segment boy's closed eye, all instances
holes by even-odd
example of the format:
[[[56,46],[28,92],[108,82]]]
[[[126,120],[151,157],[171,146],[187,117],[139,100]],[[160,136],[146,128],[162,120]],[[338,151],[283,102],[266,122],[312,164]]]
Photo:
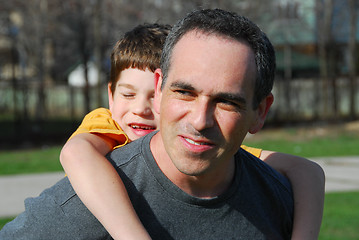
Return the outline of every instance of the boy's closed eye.
[[[128,85],[119,85],[118,90],[119,95],[124,98],[127,99],[131,99],[136,97],[136,91],[132,86]]]
[[[130,99],[131,98],[135,98],[136,97],[136,93],[128,92],[120,92],[120,94],[122,97]]]

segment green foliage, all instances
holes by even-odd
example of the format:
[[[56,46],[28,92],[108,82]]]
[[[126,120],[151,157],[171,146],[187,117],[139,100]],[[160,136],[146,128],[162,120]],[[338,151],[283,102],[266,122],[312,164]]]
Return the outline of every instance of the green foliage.
[[[59,156],[61,149],[60,145],[55,147],[48,147],[40,149],[22,150],[0,151],[0,175],[16,174],[27,173],[33,173],[48,172],[61,171],[63,170],[59,160]]]

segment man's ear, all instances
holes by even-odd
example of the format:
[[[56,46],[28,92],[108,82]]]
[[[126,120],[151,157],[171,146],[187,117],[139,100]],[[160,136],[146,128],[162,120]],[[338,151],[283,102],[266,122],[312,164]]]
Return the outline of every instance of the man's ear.
[[[160,114],[160,106],[162,95],[162,91],[161,89],[163,77],[161,69],[156,69],[154,73],[155,89],[154,104],[154,108],[157,113]]]
[[[258,132],[263,126],[267,115],[270,108],[274,100],[274,97],[272,93],[271,93],[261,101],[259,105],[257,110],[255,110],[256,112],[256,117],[255,121],[252,126],[249,130],[249,133],[254,134]]]
[[[108,83],[108,94],[109,106],[110,112],[111,110],[111,109],[113,105],[113,94],[111,88],[111,83]]]

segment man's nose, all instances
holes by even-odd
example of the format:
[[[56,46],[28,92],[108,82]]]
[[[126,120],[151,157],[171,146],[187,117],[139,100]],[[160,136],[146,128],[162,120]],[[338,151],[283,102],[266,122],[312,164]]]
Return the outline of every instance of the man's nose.
[[[208,100],[197,100],[194,104],[193,109],[191,113],[191,123],[194,128],[198,131],[204,130],[204,129],[208,128],[213,127],[215,121],[214,118],[214,106],[211,106],[211,105]]]

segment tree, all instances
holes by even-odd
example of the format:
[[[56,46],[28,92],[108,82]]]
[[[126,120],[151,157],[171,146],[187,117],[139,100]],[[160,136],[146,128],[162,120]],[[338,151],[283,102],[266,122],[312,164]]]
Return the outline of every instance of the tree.
[[[38,121],[43,121],[46,115],[46,105],[45,82],[45,66],[44,55],[45,37],[47,27],[46,25],[48,20],[47,13],[48,9],[47,0],[38,0],[38,4],[40,11],[37,17],[36,22],[36,32],[38,37],[36,40],[37,49],[36,47],[37,54],[36,61],[37,69],[37,73],[39,85],[38,92],[38,103],[36,111],[36,117]],[[33,6],[36,8],[36,5]]]
[[[320,66],[320,77],[322,85],[321,90],[322,94],[323,108],[323,113],[325,119],[329,116],[329,90],[330,82],[329,78],[330,70],[330,51],[331,45],[333,41],[331,33],[331,27],[333,16],[333,0],[317,0],[316,2],[317,22],[318,50]]]
[[[101,64],[103,57],[101,45],[102,41],[101,29],[102,11],[102,7],[103,1],[99,0],[95,0],[94,5],[93,30],[94,28],[94,58],[95,66],[99,72],[99,77],[97,85],[97,89],[96,93],[97,99],[96,105],[98,106],[102,106],[102,75],[102,64]]]
[[[357,91],[356,79],[357,71],[356,67],[358,62],[357,59],[356,38],[357,32],[357,5],[356,0],[349,0],[349,4],[348,5],[349,9],[350,21],[350,33],[348,47],[349,61],[348,63],[349,73],[350,101],[350,118],[355,120],[356,116],[356,102],[355,95]]]

